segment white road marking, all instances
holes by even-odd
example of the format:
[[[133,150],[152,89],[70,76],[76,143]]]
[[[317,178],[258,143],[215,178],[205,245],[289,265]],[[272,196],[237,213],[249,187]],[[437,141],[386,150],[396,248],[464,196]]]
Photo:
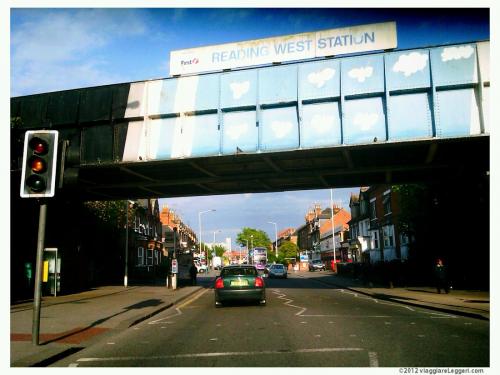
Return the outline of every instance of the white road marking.
[[[182,311],[180,309],[193,302],[199,298],[206,292],[209,290],[207,289],[203,289],[202,291],[197,293],[196,295],[179,305],[179,306],[175,308],[176,312],[175,314],[167,316],[167,317],[155,320],[147,323],[151,325],[156,324],[173,324],[173,322],[167,321],[166,320],[170,319],[177,316],[182,315]]]
[[[365,351],[361,348],[313,348],[311,349],[283,350],[249,351],[251,352],[224,352],[202,353],[191,353],[171,355],[154,356],[140,357],[136,356],[126,357],[109,357],[105,358],[101,357],[87,358],[81,358],[76,361],[78,362],[100,362],[123,361],[130,361],[153,360],[179,358],[195,358],[214,357],[237,356],[273,355],[278,354],[296,354],[307,353],[330,352],[354,352]],[[370,364],[372,364],[372,361],[370,353],[375,353],[373,352],[369,352]],[[378,361],[375,354],[375,358],[378,366]]]
[[[177,313],[168,316],[164,318],[158,319],[147,323],[150,325],[159,324],[166,324],[171,323],[173,322],[168,322],[165,320],[178,316],[182,315],[182,310],[181,312],[180,308],[175,308],[176,312]]]
[[[77,363],[72,363],[67,366],[69,367],[78,367],[79,364]]]
[[[106,344],[111,345],[115,345],[115,343],[113,342],[109,342]]]
[[[370,367],[377,367],[379,366],[378,357],[376,352],[368,352],[369,361]]]
[[[302,309],[294,315],[298,316],[302,316],[302,313],[306,311],[308,309],[303,307],[290,304],[294,301],[294,300],[287,298],[286,299],[286,294],[281,293],[279,290],[276,290],[272,292],[277,295],[278,295],[278,299],[283,299],[287,301],[283,304],[294,308]]]
[[[210,338],[209,341],[216,341],[219,339],[217,338]]]

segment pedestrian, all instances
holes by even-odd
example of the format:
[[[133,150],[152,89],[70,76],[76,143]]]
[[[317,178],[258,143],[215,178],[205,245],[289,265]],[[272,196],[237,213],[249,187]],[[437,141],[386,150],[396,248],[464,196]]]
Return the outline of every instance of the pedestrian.
[[[447,269],[445,265],[443,263],[442,259],[438,258],[434,267],[434,274],[436,283],[437,291],[440,295],[442,289],[443,290],[444,290],[447,295],[449,293],[449,289],[447,273]]]
[[[191,281],[191,283],[193,286],[196,285],[197,281],[197,269],[195,264],[193,260],[191,263],[191,265],[189,270]]]

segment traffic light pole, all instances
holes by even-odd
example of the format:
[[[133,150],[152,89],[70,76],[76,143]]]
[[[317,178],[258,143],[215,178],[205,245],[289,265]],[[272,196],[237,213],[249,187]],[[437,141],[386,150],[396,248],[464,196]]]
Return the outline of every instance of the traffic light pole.
[[[47,211],[47,205],[46,201],[41,201],[40,205],[39,222],[38,231],[36,264],[35,277],[34,302],[33,312],[32,341],[33,345],[39,345],[40,316],[41,310],[41,296],[42,284],[43,262],[43,258],[45,235]]]

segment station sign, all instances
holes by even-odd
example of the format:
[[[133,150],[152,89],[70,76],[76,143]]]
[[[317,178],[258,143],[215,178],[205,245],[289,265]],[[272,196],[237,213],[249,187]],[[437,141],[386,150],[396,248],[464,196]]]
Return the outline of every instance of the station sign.
[[[297,34],[239,42],[172,51],[170,55],[170,75],[181,75],[260,65],[329,56],[397,48],[396,22],[385,22],[372,24],[326,30],[314,32]]]

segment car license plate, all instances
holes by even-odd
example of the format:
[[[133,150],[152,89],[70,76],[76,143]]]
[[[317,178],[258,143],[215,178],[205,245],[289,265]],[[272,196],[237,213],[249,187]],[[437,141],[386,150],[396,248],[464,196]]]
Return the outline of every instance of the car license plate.
[[[232,280],[230,284],[232,286],[247,286],[248,284],[248,280],[242,279],[244,280]]]

